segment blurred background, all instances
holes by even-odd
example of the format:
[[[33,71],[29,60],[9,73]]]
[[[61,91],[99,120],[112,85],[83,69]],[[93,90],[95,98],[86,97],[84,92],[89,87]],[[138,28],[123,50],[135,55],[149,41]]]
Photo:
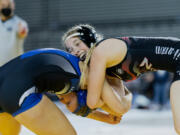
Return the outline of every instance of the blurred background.
[[[30,0],[16,0],[16,13],[21,17],[27,21],[29,25],[30,31],[29,35],[26,41],[25,48],[27,50],[44,47],[55,47],[60,48],[60,40],[63,33],[71,26],[81,23],[86,23],[91,24],[96,27],[98,31],[102,33],[105,37],[118,36],[129,36],[133,35],[140,36],[171,36],[180,37],[180,0]]]
[[[61,41],[61,37],[67,29],[76,24],[83,23],[87,23],[92,25],[105,37],[132,36],[167,36],[180,37],[180,0],[29,0],[16,0],[16,14],[26,20],[29,26],[29,33],[24,45],[25,51],[38,48],[52,47],[55,48],[62,48]],[[85,134],[120,135],[132,135],[136,134],[136,130],[138,135],[150,134],[159,135],[176,135],[173,128],[172,117],[169,102],[169,87],[173,77],[172,74],[163,71],[159,71],[156,73],[148,73],[144,75],[137,80],[126,84],[127,87],[134,93],[133,108],[129,113],[128,112],[120,125],[116,126],[104,125],[100,123],[89,120],[86,120],[72,116],[66,111],[65,112],[68,117],[72,122],[79,134]],[[91,121],[93,126],[96,122],[96,130],[92,127],[88,128],[84,127],[91,123]],[[86,125],[78,123],[79,119],[81,119]],[[85,128],[88,133],[85,133]],[[65,110],[64,106],[62,110]]]

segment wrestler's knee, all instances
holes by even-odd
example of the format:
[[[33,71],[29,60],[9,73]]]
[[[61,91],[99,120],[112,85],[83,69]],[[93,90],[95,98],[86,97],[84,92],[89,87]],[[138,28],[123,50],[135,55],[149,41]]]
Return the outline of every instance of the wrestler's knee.
[[[170,89],[173,89],[177,87],[178,86],[180,86],[180,80],[177,80],[175,81],[171,84]]]

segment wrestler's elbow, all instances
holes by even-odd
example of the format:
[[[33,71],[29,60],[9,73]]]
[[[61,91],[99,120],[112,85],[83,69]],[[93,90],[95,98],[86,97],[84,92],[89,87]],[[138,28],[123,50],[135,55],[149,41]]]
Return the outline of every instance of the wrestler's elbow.
[[[126,114],[131,108],[131,103],[127,103],[125,108],[124,111]]]
[[[103,105],[104,103],[101,99],[97,100],[99,99],[95,100],[97,99],[91,99],[87,98],[87,106],[91,109],[101,108]]]
[[[91,109],[95,109],[96,107],[96,105],[91,103],[88,103],[87,101],[87,106]]]
[[[97,102],[96,101],[89,98],[87,98],[87,106],[91,109],[95,109],[96,107]]]
[[[115,112],[118,113],[120,115],[122,115],[128,112],[131,107],[126,105],[125,104],[122,108],[121,106],[121,109],[119,109]]]
[[[132,104],[130,100],[125,100],[125,102],[124,100],[122,104],[118,104],[120,105],[116,107],[119,108],[115,111],[119,114],[124,114],[128,112],[131,108],[131,104]]]
[[[132,94],[128,96],[131,96],[127,99],[125,99],[124,108],[124,113],[128,112],[131,108],[132,102]]]

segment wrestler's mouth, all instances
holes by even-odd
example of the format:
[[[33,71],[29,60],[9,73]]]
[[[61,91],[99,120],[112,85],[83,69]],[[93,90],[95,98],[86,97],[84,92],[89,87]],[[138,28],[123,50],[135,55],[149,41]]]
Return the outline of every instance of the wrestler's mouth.
[[[79,57],[81,61],[84,61],[86,58],[86,52],[84,51],[80,53]]]

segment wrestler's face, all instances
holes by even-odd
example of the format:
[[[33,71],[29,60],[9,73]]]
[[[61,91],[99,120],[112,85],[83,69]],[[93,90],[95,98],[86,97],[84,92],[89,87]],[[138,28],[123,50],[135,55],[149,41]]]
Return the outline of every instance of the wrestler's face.
[[[67,49],[68,52],[80,58],[81,58],[86,54],[89,49],[86,44],[77,37],[73,37],[65,41],[65,45]]]
[[[60,101],[64,104],[65,104],[67,108],[70,112],[74,112],[78,106],[78,104],[77,97],[75,92],[72,92],[64,95],[58,96],[60,97]]]

